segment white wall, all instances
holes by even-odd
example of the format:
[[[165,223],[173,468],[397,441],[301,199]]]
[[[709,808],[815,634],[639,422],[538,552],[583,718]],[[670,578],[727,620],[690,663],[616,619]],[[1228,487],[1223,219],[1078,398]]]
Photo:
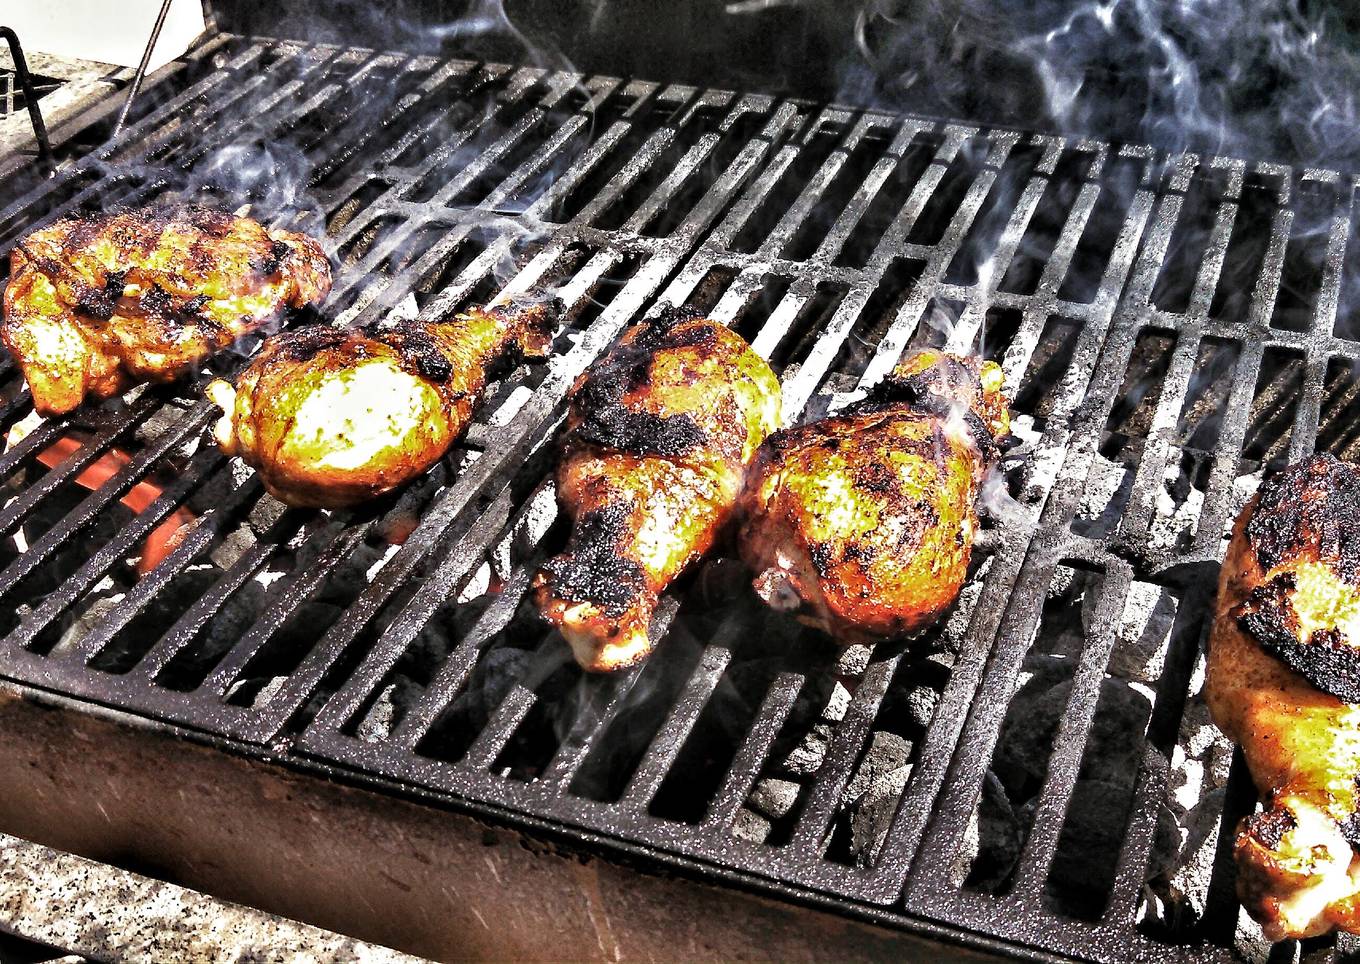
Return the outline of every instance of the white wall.
[[[25,50],[126,66],[135,66],[139,61],[163,0],[0,0],[0,22],[16,31]],[[180,55],[205,28],[201,0],[174,0],[149,65],[151,71]]]

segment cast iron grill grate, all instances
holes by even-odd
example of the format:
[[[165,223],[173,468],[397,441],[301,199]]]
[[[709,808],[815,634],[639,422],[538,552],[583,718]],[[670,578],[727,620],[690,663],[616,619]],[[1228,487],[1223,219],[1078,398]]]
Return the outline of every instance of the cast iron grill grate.
[[[13,615],[0,629],[0,675],[223,739],[243,751],[433,794],[913,928],[930,921],[1028,953],[1104,958],[1223,958],[1244,942],[1225,855],[1228,830],[1253,801],[1239,764],[1221,792],[1195,797],[1196,827],[1212,828],[1199,895],[1180,916],[1149,913],[1151,881],[1177,872],[1159,868],[1158,824],[1169,800],[1187,793],[1184,758],[1222,537],[1262,471],[1315,447],[1351,455],[1359,346],[1340,315],[1354,182],[1335,174],[939,122],[716,91],[367,51],[217,37],[173,90],[151,89],[116,142],[92,148],[56,178],[0,197],[0,248],[60,215],[194,190],[234,208],[241,169],[265,171],[244,193],[261,214],[323,232],[340,270],[327,314],[340,324],[364,323],[394,311],[434,317],[499,295],[554,290],[567,308],[553,363],[519,370],[492,390],[470,435],[429,477],[372,508],[334,515],[283,509],[204,438],[213,412],[191,385],[165,388],[38,425],[0,457],[9,500],[0,510],[0,595]],[[663,302],[692,304],[742,331],[781,374],[789,422],[838,406],[886,373],[905,349],[927,343],[981,352],[1005,367],[1020,435],[964,600],[944,625],[910,646],[847,651],[758,608],[729,563],[711,560],[673,593],[655,628],[666,638],[650,663],[611,679],[583,678],[522,599],[535,565],[563,542],[551,491],[551,440],[571,382],[628,323]],[[1050,745],[1034,773],[1016,763],[1008,721],[1035,680],[1055,680]],[[1073,819],[1094,806],[1116,815],[1100,856],[1110,870],[1074,900],[1060,872],[1084,841]],[[1101,709],[1114,691],[1145,701],[1117,730],[1127,778],[1095,782],[1089,769],[1112,745]],[[131,563],[147,535],[182,506],[198,519],[161,565],[140,576]],[[1003,859],[980,842],[993,783],[1011,797],[1013,851]],[[8,430],[32,408],[8,359],[0,382],[0,428]],[[279,207],[261,183],[301,170],[313,208]],[[88,492],[76,480],[115,447],[122,463]],[[37,456],[73,431],[82,445],[48,470]],[[157,489],[134,513],[119,501],[148,479]],[[778,789],[785,802],[757,816],[751,800]],[[869,784],[880,819],[865,823]],[[248,142],[225,168],[220,150]]]

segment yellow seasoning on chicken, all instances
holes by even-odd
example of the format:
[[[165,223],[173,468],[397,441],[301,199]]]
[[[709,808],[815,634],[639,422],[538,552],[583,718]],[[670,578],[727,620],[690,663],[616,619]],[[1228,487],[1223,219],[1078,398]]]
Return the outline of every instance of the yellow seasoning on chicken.
[[[780,384],[768,364],[735,332],[718,323],[671,308],[631,328],[617,345],[579,379],[574,390],[557,478],[558,499],[575,523],[566,551],[544,565],[534,581],[540,611],[563,633],[581,667],[596,672],[618,670],[644,659],[653,648],[648,631],[661,591],[712,546],[730,516],[742,487],[744,471],[763,439],[781,423]]]
[[[256,221],[203,207],[165,206],[62,219],[23,238],[11,255],[11,276],[5,291],[0,337],[22,369],[37,411],[43,415],[63,414],[86,402],[118,396],[139,382],[176,380],[210,355],[277,318],[286,309],[320,304],[331,290],[331,268],[319,243],[306,235],[265,227]]]
[[[1009,412],[1002,391],[1003,374],[998,365],[929,350],[911,355],[862,402],[841,414],[773,434],[760,449],[739,507],[741,556],[755,570],[755,591],[774,608],[787,610],[846,644],[894,638],[917,631],[937,619],[956,598],[965,578],[977,523],[976,503],[985,474],[998,455],[998,441],[1009,435]]]
[[[485,310],[477,309],[438,321],[401,321],[393,325],[344,330],[321,324],[272,336],[234,385],[219,379],[208,386],[208,395],[225,413],[215,427],[216,440],[226,453],[239,456],[257,470],[266,488],[279,499],[294,506],[341,508],[373,498],[416,478],[438,461],[467,428],[482,390],[498,369],[544,354],[557,324],[554,303],[521,302]]]

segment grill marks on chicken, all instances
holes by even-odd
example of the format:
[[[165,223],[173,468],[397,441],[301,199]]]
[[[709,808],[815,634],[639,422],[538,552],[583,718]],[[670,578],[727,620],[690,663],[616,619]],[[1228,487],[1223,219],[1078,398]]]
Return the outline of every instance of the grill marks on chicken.
[[[86,400],[109,399],[141,381],[172,381],[215,352],[279,316],[285,307],[300,308],[321,303],[331,288],[330,266],[318,242],[302,234],[268,229],[254,220],[199,207],[164,207],[64,219],[24,237],[11,254],[11,276],[5,291],[0,338],[19,363],[40,415],[67,413]]]
[[[372,498],[414,479],[441,458],[466,429],[486,382],[526,357],[541,357],[552,339],[558,313],[555,304],[528,302],[466,313],[438,322],[404,321],[391,326],[344,330],[321,325],[272,336],[233,386],[219,379],[208,386],[208,394],[225,412],[213,431],[221,448],[256,468],[269,492],[295,506],[341,508]]]
[[[771,369],[738,334],[714,322],[672,309],[635,327],[575,385],[557,476],[558,499],[575,524],[565,552],[545,564],[535,579],[536,598],[544,616],[561,630],[581,666],[594,672],[616,670],[637,663],[651,651],[648,629],[662,590],[712,546],[728,519],[741,490],[745,469],[763,439],[780,424],[780,387]]]
[[[846,643],[875,641],[910,634],[930,624],[955,600],[964,580],[977,525],[976,502],[984,474],[997,457],[997,440],[1009,434],[1009,419],[999,366],[932,351],[911,355],[863,402],[840,415],[773,434],[759,450],[740,508],[739,546],[743,560],[756,572],[755,589],[773,608],[795,610],[799,619]]]
[[[1319,457],[1294,467],[1264,489],[1246,532],[1267,581],[1255,587],[1242,603],[1238,618],[1243,628],[1271,653],[1318,688],[1348,702],[1360,702],[1360,593],[1360,529],[1342,522],[1360,518],[1360,472],[1331,457]]]
[[[1317,455],[1290,467],[1265,482],[1238,519],[1221,574],[1213,632],[1210,638],[1206,698],[1216,724],[1240,746],[1267,808],[1241,822],[1234,848],[1240,898],[1271,940],[1318,935],[1337,928],[1360,933],[1360,703],[1360,532],[1360,470],[1329,455]]]

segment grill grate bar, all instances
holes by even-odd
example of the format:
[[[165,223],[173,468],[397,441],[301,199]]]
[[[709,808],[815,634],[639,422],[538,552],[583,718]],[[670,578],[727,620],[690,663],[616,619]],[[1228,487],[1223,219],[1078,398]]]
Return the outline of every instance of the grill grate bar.
[[[90,440],[49,471],[36,483],[26,488],[24,492],[0,511],[0,535],[8,535],[32,513],[34,507],[97,461],[104,449],[151,414],[152,406],[148,399],[144,404],[129,408],[122,416],[112,419],[92,436]],[[0,575],[0,594],[12,587],[12,583]],[[39,444],[49,441],[46,437]]]
[[[335,325],[339,327],[352,327],[372,318],[379,306],[391,303],[400,292],[409,290],[409,283],[438,256],[433,252],[429,252],[429,261],[421,260],[407,266],[395,276],[385,277],[377,269],[396,253],[410,244],[420,229],[420,222],[414,218],[401,228],[384,237],[374,245],[360,261],[344,272],[345,278],[336,288],[342,301],[348,302],[347,307],[336,315]],[[455,246],[465,241],[468,231],[464,229],[449,234],[447,243]],[[375,218],[360,226],[366,229],[379,219]],[[386,299],[380,298],[385,292],[389,293]]]
[[[353,296],[351,303],[337,315],[333,324],[340,327],[363,324],[380,317],[395,308],[400,300],[410,293],[411,283],[438,267],[470,241],[473,225],[459,225],[454,227],[427,251],[393,276],[378,275]],[[411,220],[410,229],[398,231],[375,246],[358,267],[346,273],[359,280],[408,246],[424,227],[417,216]],[[479,280],[503,253],[505,244],[499,239],[465,268],[450,287],[455,290]],[[424,321],[443,317],[431,305],[417,313]],[[357,281],[353,287],[346,285],[346,295],[358,287]],[[452,299],[445,299],[442,304],[453,304]]]
[[[28,415],[32,410],[32,401],[30,393],[26,390],[0,405],[0,425],[7,435],[12,425]],[[0,458],[7,456],[9,452],[5,452]]]
[[[189,608],[154,645],[133,670],[149,680],[158,676],[175,656],[191,643],[204,626],[216,615],[231,596],[264,566],[280,545],[285,545],[304,523],[304,512],[289,510],[281,515],[262,535],[261,539],[237,560],[218,581]]]
[[[342,163],[356,155],[377,152],[366,149],[373,139],[402,118],[421,98],[408,92],[388,101],[381,117],[374,119],[363,98],[337,101],[346,108],[327,123],[326,128],[300,144],[308,154],[325,149],[328,164]],[[414,87],[419,90],[418,79],[429,75],[438,64],[434,58],[379,55],[352,77],[336,85],[337,93],[354,89],[357,80],[380,71],[386,76],[374,77],[374,84],[388,83],[394,93]],[[331,141],[337,141],[345,147],[336,151],[328,150]],[[314,167],[308,184],[319,184],[317,171]]]
[[[586,222],[595,220],[612,205],[617,197],[634,184],[671,144],[674,138],[674,129],[665,127],[653,133],[645,140],[636,153],[610,181],[608,188],[599,194],[580,212],[579,220]]]
[[[311,97],[284,110],[280,106],[303,90],[311,74],[336,62],[344,59],[343,55],[330,60],[313,62],[305,65],[303,75],[279,88],[259,101],[259,116],[270,116],[270,111],[279,111],[280,115],[268,128],[273,131],[282,129],[326,103],[346,89],[347,85],[331,84],[324,86]],[[186,168],[227,144],[233,142],[238,134],[234,131],[223,131],[221,136],[200,140],[189,137],[172,144],[167,152],[156,159],[165,162],[175,162]],[[349,79],[356,84],[377,66],[377,60],[369,59],[360,63]],[[247,83],[239,102],[247,103],[257,88]],[[264,82],[266,77],[258,77],[258,81]]]
[[[624,233],[641,232],[672,199],[683,184],[714,150],[720,141],[720,135],[710,133],[704,135],[686,151],[666,177],[621,228]]]
[[[915,853],[925,834],[932,815],[931,801],[945,788],[958,786],[958,776],[949,769],[951,759],[948,749],[960,740],[971,702],[978,700],[987,653],[974,650],[961,652],[940,701],[916,766],[878,856],[880,862],[889,864]],[[1003,622],[1002,613],[1007,595],[1018,596],[1022,590],[1020,579],[1008,586],[1004,582],[988,583],[975,610],[974,620],[985,620],[991,624],[971,638],[989,638],[994,634],[1009,634],[1013,628]],[[1024,574],[1021,567],[1026,560],[1025,546],[1003,548],[992,565],[1000,571]],[[946,848],[939,845],[933,858],[920,854],[914,859],[922,865],[946,866],[940,854]],[[919,900],[921,879],[913,876],[907,898],[908,906]],[[960,812],[949,800],[937,812]]]
[[[342,251],[364,231],[373,226],[413,185],[466,145],[473,142],[480,125],[474,120],[447,142],[442,150],[434,152],[418,167],[410,171],[407,179],[397,181],[371,203],[364,217],[350,220],[341,231],[330,240],[336,250]],[[357,265],[343,272],[332,292],[332,300],[344,303],[358,285],[366,282],[375,268],[394,252],[411,241],[424,219],[417,216],[377,245]],[[499,102],[493,118],[499,118],[503,112],[515,109],[542,75],[541,71],[520,70],[512,77],[504,100]],[[353,324],[370,304],[370,300],[362,296],[337,316],[336,325]],[[382,287],[400,289],[398,281],[407,280],[416,275],[415,267],[409,267],[399,277],[380,283]],[[555,89],[560,93],[563,85],[560,80]]]
[[[870,733],[879,708],[902,658],[895,656],[871,664],[856,688],[841,725],[837,727],[824,760],[818,771],[807,803],[798,820],[792,839],[793,846],[815,851],[826,834],[858,758]]]
[[[594,738],[603,732],[627,703],[629,696],[652,663],[643,663],[624,671],[609,681],[608,685],[593,689],[542,778],[566,791],[594,743]],[[677,613],[680,604],[674,596],[662,598],[648,631],[655,641],[663,638]]]
[[[523,98],[530,93],[542,72],[519,71],[511,79],[503,99],[498,99],[496,109],[490,116],[480,119],[473,118],[416,167],[406,169],[399,178],[395,169],[389,166],[383,173],[392,182],[385,191],[370,202],[363,217],[350,220],[341,231],[331,237],[330,242],[341,252],[364,230],[374,223],[390,206],[399,202],[418,183],[451,157],[474,144],[482,121],[499,122],[505,113],[518,109]],[[345,286],[337,285],[333,293],[342,301],[347,286],[364,280],[364,272],[357,271],[345,274]],[[411,225],[397,235],[398,241],[405,241],[413,232]],[[542,118],[547,112],[531,110],[527,116]],[[359,186],[353,183],[351,191]],[[336,192],[345,195],[351,192]]]
[[[536,106],[528,111],[514,123],[513,127],[493,143],[477,150],[475,159],[465,166],[438,191],[428,203],[442,205],[447,203],[515,147],[530,131],[539,126],[548,118],[548,111]]]
[[[946,341],[946,350],[962,353],[972,353],[975,342],[985,349],[985,332],[983,339],[978,337],[996,289],[1005,275],[1019,247],[1026,229],[1047,186],[1047,177],[1037,176],[1030,178],[1013,209],[995,249],[979,269],[980,283],[977,287],[978,297],[969,300],[969,305],[956,322]]]
[[[640,810],[651,802],[671,768],[704,708],[713,694],[731,661],[732,655],[728,642],[721,637],[704,649],[695,672],[690,677],[685,688],[647,749],[623,795],[623,801],[631,808]]]
[[[894,169],[904,160],[904,156],[912,142],[929,128],[929,124],[919,119],[908,118],[900,121],[898,129],[884,156],[877,161],[868,173],[850,201],[832,224],[813,256],[814,260],[832,265],[842,251],[852,232],[861,221],[876,195]],[[860,125],[868,124],[867,117]],[[880,117],[879,123],[887,121]]]
[[[964,236],[996,181],[1001,167],[1019,139],[1017,134],[1003,133],[994,137],[981,170],[977,174],[945,231],[944,235],[932,254],[911,296],[881,339],[874,359],[866,368],[859,381],[860,388],[868,388],[887,375],[904,349],[927,302],[932,284],[939,282],[956,254]]]
[[[804,186],[797,197],[765,239],[755,253],[757,258],[768,258],[776,256],[787,247],[797,229],[802,227],[830,184],[836,177],[851,154],[870,130],[885,123],[887,119],[871,115],[863,115],[858,118]],[[826,123],[843,124],[851,119],[851,113],[842,110],[826,109],[810,126],[805,142]],[[828,232],[827,240],[834,239],[834,234]]]
[[[630,124],[624,121],[616,121],[602,135],[583,152],[566,172],[557,177],[539,199],[526,208],[526,215],[533,217],[543,217],[556,205],[564,201],[619,145],[631,128]],[[585,219],[578,216],[577,223]]]
[[[441,64],[427,64],[424,58],[415,58],[407,65],[406,70],[436,67],[415,89],[402,96],[379,121],[380,129],[394,129],[429,97],[446,85],[464,79],[475,66],[471,61],[448,61]],[[338,150],[328,154],[312,169],[308,184],[314,187],[327,183],[346,163],[368,152],[359,150],[369,142],[366,138],[358,142],[350,142]],[[365,166],[380,172],[422,136],[432,130],[440,118],[436,116],[423,125],[415,124],[404,129],[388,148],[373,153],[373,163]],[[357,184],[371,175],[362,171],[335,192],[346,197]]]
[[[1227,411],[1220,429],[1219,443],[1206,492],[1206,507],[1199,524],[1195,547],[1201,551],[1215,551],[1221,540],[1221,534],[1229,524],[1229,515],[1237,510],[1231,492],[1251,413],[1251,400],[1266,346],[1258,340],[1247,339],[1235,367],[1233,387],[1227,405]]]
[[[427,119],[414,123],[387,148],[375,156],[369,171],[361,171],[335,193],[342,195],[349,195],[358,182],[371,176],[394,181],[414,181],[416,174],[415,170],[399,166],[395,163],[423,139],[433,135],[445,115],[435,113]],[[462,91],[466,95],[475,94],[499,82],[510,73],[511,68],[503,65],[479,65],[474,62],[454,60],[446,63],[423,83],[418,91],[408,96],[416,96],[423,100],[432,96],[446,84],[468,81],[470,85]],[[423,162],[431,167],[448,157],[456,148],[448,142],[441,143]],[[334,173],[322,167],[316,176],[319,184]]]
[[[155,569],[141,578],[128,596],[127,601],[90,629],[89,633],[71,651],[86,663],[100,654],[117,634],[148,606],[220,536],[227,522],[246,500],[258,494],[261,485],[253,478],[233,489],[227,500],[204,515]],[[222,460],[213,459],[210,467],[215,469]]]
[[[1013,892],[1018,899],[1027,903],[1038,900],[1053,857],[1092,724],[1105,672],[1116,635],[1115,630],[1123,601],[1127,595],[1131,574],[1127,567],[1119,566],[1110,569],[1105,575],[1089,632],[1095,643],[1084,648],[1074,675],[1067,705],[1063,713],[1029,833],[1018,864]]]
[[[317,591],[326,579],[355,548],[377,528],[373,520],[345,526],[327,545],[311,566],[292,575],[285,586],[274,594],[270,604],[209,675],[202,686],[208,691],[222,696],[238,678],[248,663],[307,599]]]
[[[190,428],[184,432],[170,432],[169,436],[135,457],[66,516],[61,526],[48,531],[0,573],[0,584],[7,591],[56,552],[58,547],[87,525],[112,502],[128,492],[156,461],[187,435]],[[73,596],[94,580],[95,576],[84,571],[74,577],[53,598],[54,603],[69,593]],[[114,561],[113,556],[100,561],[104,571]],[[16,632],[15,640],[29,634],[29,629]]]
[[[800,147],[791,143],[780,147],[772,161],[768,163],[740,196],[724,219],[714,231],[709,243],[724,250],[730,247],[735,236],[742,231],[748,221],[765,201],[768,194],[779,181],[798,155]],[[772,264],[774,259],[756,259],[761,264]]]
[[[448,142],[445,150],[434,154],[396,183],[372,203],[365,218],[351,221],[333,242],[341,251],[363,230],[367,228],[387,210],[396,210],[402,196],[451,154],[474,141],[479,126],[473,122]],[[354,286],[367,277],[372,268],[392,251],[407,243],[419,227],[418,223],[435,205],[423,203],[410,212],[417,217],[385,242],[385,247],[370,254],[356,270],[347,273],[346,280],[336,286],[334,297],[342,301]],[[532,216],[547,202],[554,191],[565,192],[588,172],[604,154],[596,150],[593,156],[585,156],[578,160],[526,214]],[[542,76],[542,72],[521,70],[512,80],[505,99],[499,103],[495,116],[512,109],[527,95]],[[571,76],[557,76],[544,103],[553,104],[572,87]],[[443,299],[428,307],[421,315],[427,318],[438,317],[447,307],[449,299]],[[367,306],[367,302],[362,302],[341,313],[338,323],[348,323]],[[453,194],[473,178],[461,176],[453,182],[454,189],[443,192]],[[624,189],[622,185],[612,185],[605,195],[611,200]],[[540,120],[547,116],[546,111],[536,110],[525,116]],[[619,124],[618,136],[626,130],[626,125]],[[394,291],[401,287],[389,284]]]
[[[848,337],[854,322],[872,293],[870,289],[863,288],[847,295],[836,315],[828,324],[805,364],[800,366],[792,379],[781,378],[786,415],[801,412]],[[767,358],[794,322],[801,304],[811,297],[814,289],[809,285],[801,290],[794,288],[753,343],[753,348]],[[880,265],[880,257],[891,251],[894,244],[909,231],[911,222],[904,214],[912,206],[908,204],[896,225],[884,235],[870,263]],[[874,359],[889,358],[888,367],[895,363],[901,348],[891,344],[885,336],[874,355]],[[959,147],[957,141],[946,140],[937,154],[936,162],[953,157]],[[954,255],[950,250],[934,256],[941,274]],[[906,317],[913,306],[914,294],[898,317]],[[912,291],[925,291],[924,275]],[[961,239],[966,226],[961,226],[954,236],[956,242]],[[944,165],[939,168],[942,177]]]
[[[508,205],[509,200],[534,178],[543,176],[555,159],[563,155],[568,144],[588,130],[590,120],[579,115],[574,115],[556,129],[535,155],[528,158],[479,205],[495,212]]]
[[[1169,767],[1166,758],[1154,747],[1148,747],[1134,787],[1130,820],[1116,866],[1112,891],[1105,915],[1120,921],[1136,920],[1139,899],[1146,884],[1147,872],[1154,844],[1158,808],[1169,784]]]
[[[495,110],[483,118],[472,117],[455,135],[446,139],[418,165],[400,170],[389,164],[384,169],[384,174],[394,182],[387,192],[375,199],[373,206],[378,207],[401,200],[436,169],[447,163],[461,151],[473,149],[479,132],[487,122],[502,123],[506,114],[517,110],[543,76],[544,71],[521,69],[511,76],[501,97],[497,98]],[[572,87],[569,78],[558,76],[543,100],[547,107],[555,103]],[[530,109],[526,116],[541,120],[547,116],[546,111]],[[498,82],[503,78],[506,70],[491,71],[489,81]],[[337,238],[341,246],[353,235],[352,231]],[[460,187],[472,178],[454,180]],[[508,146],[503,136],[501,152]]]
[[[494,712],[486,727],[464,757],[462,765],[474,771],[486,771],[491,767],[515,731],[522,722],[536,701],[534,692],[517,682]],[[535,653],[540,657],[548,651],[546,641]]]
[[[58,172],[53,178],[35,187],[0,211],[0,226],[4,226],[4,234],[0,238],[0,244],[8,249],[19,232],[29,230],[32,226],[23,216],[31,214],[46,195],[78,177],[89,174],[99,161],[108,161],[119,148],[141,141],[188,105],[210,91],[219,91],[232,73],[249,65],[261,57],[265,49],[262,44],[252,44],[225,65],[122,131],[118,137],[90,155],[90,160],[82,161]]]
[[[0,457],[0,477],[8,476],[26,460],[45,449],[62,436],[66,428],[61,420],[46,420],[10,447]],[[26,389],[21,395],[26,401],[31,398]]]
[[[503,529],[511,507],[508,488],[500,494],[488,510],[432,569],[421,590],[388,626],[361,666],[351,676],[344,690],[327,703],[317,718],[318,725],[338,728],[345,725],[360,708],[365,695],[379,685],[434,613],[448,598],[455,585],[462,582],[482,559],[485,546]]]
[[[604,686],[591,688],[576,717],[543,775],[543,780],[565,792],[581,767],[597,733],[604,730],[624,706],[645,670],[645,665],[639,664],[611,677]],[[676,608],[672,604],[669,615],[663,615],[662,629],[667,628]]]
[[[130,523],[119,530],[118,534],[95,553],[74,576],[69,578],[34,610],[6,640],[6,644],[25,647],[31,644],[35,635],[54,620],[122,558],[132,550],[192,492],[204,482],[208,474],[226,459],[219,453],[209,452],[196,458],[184,473]]]
[[[421,699],[405,716],[392,735],[393,742],[413,747],[423,738],[439,715],[463,687],[474,667],[484,645],[510,622],[520,604],[542,555],[534,555],[529,564],[519,567],[506,582],[499,596],[473,626],[455,652],[451,653]],[[342,715],[328,704],[322,711],[327,714]]]
[[[1293,211],[1287,206],[1290,190],[1289,172],[1269,165],[1257,165],[1257,171],[1263,175],[1274,174],[1279,180],[1278,201],[1280,206],[1273,215],[1269,242],[1261,270],[1253,290],[1247,322],[1250,331],[1269,331],[1270,319],[1280,288],[1287,246],[1293,219]]]
[[[730,327],[739,315],[745,312],[760,292],[765,281],[764,272],[745,268],[735,279],[719,301],[709,313],[712,318]],[[769,318],[773,319],[779,315],[785,303],[795,300],[790,297],[793,293],[792,288]],[[802,304],[802,299],[798,299],[798,304]]]
[[[701,825],[710,830],[728,826],[735,817],[739,807],[748,797],[760,769],[761,762],[768,756],[770,748],[792,709],[805,680],[801,673],[781,672],[771,685],[748,732],[737,750],[725,779]]]
[[[1334,329],[1338,310],[1342,269],[1349,237],[1350,216],[1355,194],[1353,185],[1331,221],[1318,292],[1318,299],[1310,321],[1310,332],[1315,340],[1329,340]],[[1296,461],[1312,451],[1315,444],[1320,415],[1321,398],[1328,360],[1325,354],[1316,351],[1311,353],[1305,383],[1297,406],[1296,417],[1291,434],[1289,461]]]
[[[164,449],[152,457],[140,456],[131,462],[97,491],[92,493],[57,526],[49,530],[22,555],[9,564],[0,574],[0,596],[10,592],[18,583],[52,555],[58,547],[84,528],[104,508],[127,491],[154,460],[164,454]],[[97,435],[94,441],[69,457],[0,513],[0,532],[7,534],[17,525],[31,505],[57,488],[60,482],[73,477],[95,460],[99,446],[106,444],[151,414],[151,404],[131,408],[128,414]],[[30,500],[29,495],[39,496]]]
[[[1134,490],[1123,524],[1125,535],[1130,542],[1142,543],[1147,538],[1155,511],[1155,504],[1172,451],[1171,439],[1178,417],[1186,402],[1193,367],[1197,359],[1201,343],[1199,319],[1207,315],[1226,254],[1227,245],[1237,214],[1236,205],[1224,204],[1219,209],[1208,243],[1208,252],[1197,274],[1192,291],[1188,320],[1179,327],[1179,335],[1165,379],[1165,384],[1179,389],[1162,391],[1134,481]]]

